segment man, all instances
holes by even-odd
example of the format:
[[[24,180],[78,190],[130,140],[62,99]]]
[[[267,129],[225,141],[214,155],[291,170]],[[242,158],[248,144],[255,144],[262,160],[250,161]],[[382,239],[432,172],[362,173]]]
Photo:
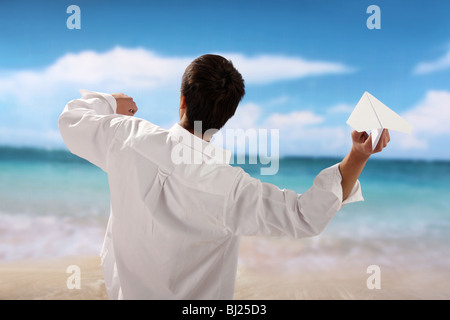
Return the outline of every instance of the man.
[[[342,162],[324,170],[317,176],[311,188],[301,195],[252,178],[241,169],[228,165],[229,153],[208,143],[210,129],[220,129],[234,113],[245,92],[243,79],[231,62],[218,55],[204,55],[194,60],[187,68],[182,79],[179,113],[181,122],[167,131],[145,120],[132,117],[138,109],[132,98],[122,94],[110,94],[82,91],[82,99],[69,101],[59,119],[59,127],[63,138],[70,151],[98,166],[108,173],[111,204],[111,211],[101,256],[107,292],[111,299],[231,299],[233,295],[239,248],[240,235],[285,235],[297,238],[318,235],[344,204],[362,200],[358,178],[372,152],[371,137],[364,133],[352,132],[353,147]],[[374,152],[380,152],[390,139],[386,130]],[[174,156],[180,155],[188,159],[201,158],[200,162],[174,162]],[[195,130],[194,121],[201,121],[202,131]]]

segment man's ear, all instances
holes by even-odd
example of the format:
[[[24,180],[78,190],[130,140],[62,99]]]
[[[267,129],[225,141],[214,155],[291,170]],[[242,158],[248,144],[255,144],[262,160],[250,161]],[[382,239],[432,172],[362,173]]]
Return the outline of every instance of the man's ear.
[[[183,94],[180,98],[179,115],[181,123],[182,122],[186,120],[185,117],[187,108],[185,100],[185,96]]]
[[[180,99],[180,107],[178,108],[182,109],[185,109],[186,107],[185,97],[183,94]]]

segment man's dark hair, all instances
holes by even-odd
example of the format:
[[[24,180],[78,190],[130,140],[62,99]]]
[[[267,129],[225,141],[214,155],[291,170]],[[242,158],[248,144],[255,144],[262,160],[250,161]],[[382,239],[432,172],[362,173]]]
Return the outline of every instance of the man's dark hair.
[[[194,130],[194,121],[202,121],[202,133],[209,129],[221,129],[225,124],[234,114],[238,105],[245,93],[244,81],[241,75],[234,67],[232,62],[219,55],[208,54],[199,57],[192,62],[186,69],[182,78],[181,93],[185,98],[186,108],[186,114],[190,128],[189,129]]]

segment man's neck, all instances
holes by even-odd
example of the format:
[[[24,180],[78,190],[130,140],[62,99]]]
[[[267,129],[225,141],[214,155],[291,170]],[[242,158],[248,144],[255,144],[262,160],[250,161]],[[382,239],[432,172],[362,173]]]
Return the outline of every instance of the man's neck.
[[[212,137],[210,136],[206,136],[199,132],[200,133],[197,133],[189,127],[186,123],[180,122],[179,125],[192,134],[208,142],[210,142],[210,141]]]

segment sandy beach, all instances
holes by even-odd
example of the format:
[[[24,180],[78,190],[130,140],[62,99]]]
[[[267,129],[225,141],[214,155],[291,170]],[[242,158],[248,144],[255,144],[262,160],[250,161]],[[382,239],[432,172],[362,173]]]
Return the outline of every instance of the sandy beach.
[[[0,263],[0,299],[15,300],[86,300],[108,299],[104,285],[102,269],[100,265],[100,258],[96,256],[82,256],[80,257],[66,257],[55,259],[42,259],[6,262]],[[80,289],[68,289],[67,284],[67,280],[72,274],[66,272],[69,265],[76,265],[80,267],[81,281]]]
[[[449,270],[424,270],[412,268],[399,270],[391,267],[382,267],[381,289],[368,289],[366,283],[369,276],[364,269],[349,265],[346,261],[327,269],[311,268],[300,271],[286,268],[286,264],[274,268],[271,264],[263,262],[268,257],[252,253],[258,252],[256,244],[261,239],[244,239],[241,246],[241,256],[237,276],[234,299],[239,300],[255,299],[265,300],[272,299],[277,300],[326,299],[349,300],[384,299],[450,299],[450,284],[447,280],[450,275]],[[77,256],[51,259],[42,259],[4,262],[0,264],[0,299],[15,300],[29,299],[38,300],[74,300],[79,299],[90,300],[107,299],[99,256]],[[80,269],[81,278],[80,289],[67,289],[67,279],[72,275],[66,272],[69,265],[77,265]],[[286,240],[277,240],[279,246],[284,245]],[[287,258],[288,254],[284,253]]]

